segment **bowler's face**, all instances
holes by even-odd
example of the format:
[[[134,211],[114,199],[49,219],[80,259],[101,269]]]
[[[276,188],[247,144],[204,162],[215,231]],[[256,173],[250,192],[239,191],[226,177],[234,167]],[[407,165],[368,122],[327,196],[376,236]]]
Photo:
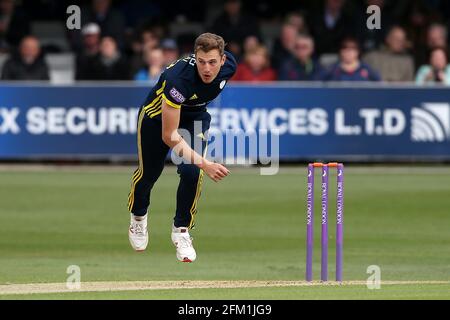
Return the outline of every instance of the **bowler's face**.
[[[205,52],[201,50],[197,51],[196,56],[196,63],[199,75],[204,83],[211,83],[217,76],[221,68],[225,62],[226,57],[225,55],[221,56],[219,50],[215,49],[208,52]]]

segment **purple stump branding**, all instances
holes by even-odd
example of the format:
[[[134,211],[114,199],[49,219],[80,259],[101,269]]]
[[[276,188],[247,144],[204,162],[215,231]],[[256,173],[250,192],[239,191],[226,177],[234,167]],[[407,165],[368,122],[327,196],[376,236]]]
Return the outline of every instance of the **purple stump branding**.
[[[308,173],[307,182],[307,247],[306,280],[311,282],[313,278],[312,269],[313,245],[313,228],[314,206],[314,169],[313,165],[309,165],[307,175]]]
[[[315,168],[321,168],[321,259],[321,281],[325,282],[328,281],[328,213],[329,179],[329,168],[337,168],[336,209],[336,281],[341,282],[343,278],[343,242],[344,196],[344,165],[341,163],[313,163],[308,165],[307,178],[307,233],[306,240],[307,244],[306,253],[306,281],[313,281],[313,247],[314,239],[313,235],[314,225],[314,188]]]
[[[321,209],[322,207],[321,214],[321,250],[322,259],[321,266],[321,281],[328,281],[328,183],[329,181],[328,177],[329,173],[329,169],[327,165],[322,166],[322,198]]]
[[[344,164],[339,164],[337,168],[337,187],[336,224],[336,281],[342,281],[343,277],[343,238],[344,200]]]

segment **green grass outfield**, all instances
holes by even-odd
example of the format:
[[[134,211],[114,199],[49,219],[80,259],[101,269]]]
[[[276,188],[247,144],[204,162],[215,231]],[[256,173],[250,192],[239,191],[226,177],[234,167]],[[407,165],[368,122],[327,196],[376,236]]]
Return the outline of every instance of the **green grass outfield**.
[[[21,294],[4,294],[8,284],[66,283],[68,265],[78,265],[81,269],[81,282],[108,282],[111,287],[124,281],[231,281],[238,284],[242,281],[303,281],[305,271],[305,220],[306,170],[304,166],[282,168],[276,176],[261,176],[258,169],[233,169],[230,177],[218,184],[206,179],[196,221],[197,228],[192,232],[199,259],[193,264],[178,263],[170,239],[170,233],[178,178],[174,167],[167,167],[154,189],[149,223],[150,243],[146,252],[139,254],[132,251],[128,242],[127,231],[129,220],[126,204],[133,168],[129,167],[42,167],[0,166],[0,299],[348,299],[450,299],[450,167],[380,167],[363,167],[348,165],[345,173],[344,280],[358,281],[340,286],[314,285],[222,288],[218,287],[182,289],[141,288],[137,290],[63,293],[29,293],[25,287]],[[320,231],[320,184],[316,182],[316,200],[314,276],[319,277]],[[378,291],[366,288],[367,268],[370,264],[380,266],[382,281],[392,281],[397,284],[383,284]],[[330,267],[330,279],[334,278],[334,197],[330,196]],[[334,183],[330,188],[330,195],[335,193]]]

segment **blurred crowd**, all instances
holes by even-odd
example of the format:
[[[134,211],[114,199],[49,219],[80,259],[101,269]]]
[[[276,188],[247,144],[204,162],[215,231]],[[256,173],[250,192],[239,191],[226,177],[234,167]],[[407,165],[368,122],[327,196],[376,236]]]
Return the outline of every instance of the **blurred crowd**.
[[[124,1],[93,0],[79,2],[81,9],[81,30],[66,30],[67,40],[76,56],[75,80],[129,80],[154,82],[170,63],[191,52],[196,33],[187,31],[172,35],[170,25],[174,21],[180,25],[189,22],[201,24],[203,32],[214,32],[224,37],[229,51],[233,53],[240,65],[232,81],[371,81],[431,83],[450,84],[450,67],[448,60],[450,13],[450,0],[303,0],[294,1],[282,0],[276,1],[230,0],[204,1],[200,0],[182,1],[155,1],[133,0]],[[49,80],[48,66],[43,56],[47,53],[61,52],[62,48],[41,45],[39,37],[32,34],[29,22],[34,19],[44,20],[61,19],[64,23],[68,15],[65,10],[71,3],[67,1],[29,1],[0,0],[0,53],[8,54],[9,58],[2,67],[1,80]],[[366,10],[371,4],[381,7],[381,30],[369,30],[366,24],[368,16]],[[277,32],[269,39],[267,25]]]

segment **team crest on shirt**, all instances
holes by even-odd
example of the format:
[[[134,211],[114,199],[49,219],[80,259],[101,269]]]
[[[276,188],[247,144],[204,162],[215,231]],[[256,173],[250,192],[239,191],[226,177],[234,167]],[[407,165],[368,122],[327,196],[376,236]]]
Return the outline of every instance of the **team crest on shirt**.
[[[176,102],[183,103],[186,99],[178,90],[173,87],[170,91],[170,95]]]
[[[220,89],[223,89],[225,86],[227,81],[225,80],[223,80],[220,84]]]

